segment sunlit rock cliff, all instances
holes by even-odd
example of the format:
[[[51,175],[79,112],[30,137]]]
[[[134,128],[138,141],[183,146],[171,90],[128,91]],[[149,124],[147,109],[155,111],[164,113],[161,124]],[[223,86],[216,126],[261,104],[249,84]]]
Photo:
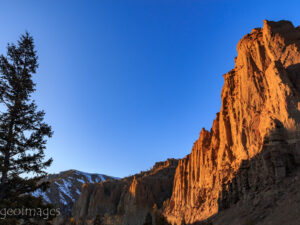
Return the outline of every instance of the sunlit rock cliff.
[[[260,221],[259,213],[255,213],[255,204],[257,205],[275,201],[279,191],[284,191],[283,185],[286,179],[293,175],[300,161],[299,111],[300,101],[300,28],[296,28],[288,21],[273,22],[265,21],[263,27],[254,29],[240,40],[237,46],[237,55],[234,68],[224,76],[224,84],[221,96],[222,103],[221,110],[217,114],[210,131],[202,129],[199,139],[195,142],[191,153],[179,162],[174,179],[174,185],[170,204],[164,212],[170,222],[179,224],[183,221],[191,223],[212,218],[224,209],[232,207],[239,203],[241,208],[248,204],[250,221]],[[231,217],[231,222],[223,220],[223,224],[236,224]]]
[[[164,202],[171,197],[174,176],[178,161],[174,159],[169,159],[166,161],[156,163],[153,168],[148,171],[142,172],[138,174],[118,180],[110,180],[94,184],[90,183],[83,186],[82,193],[76,202],[73,208],[73,218],[67,221],[74,221],[70,224],[80,224],[93,225],[97,216],[102,218],[103,224],[121,224],[136,225],[143,224],[147,213],[152,211],[153,206],[155,205],[159,208],[161,208]],[[66,221],[62,224],[68,224]]]

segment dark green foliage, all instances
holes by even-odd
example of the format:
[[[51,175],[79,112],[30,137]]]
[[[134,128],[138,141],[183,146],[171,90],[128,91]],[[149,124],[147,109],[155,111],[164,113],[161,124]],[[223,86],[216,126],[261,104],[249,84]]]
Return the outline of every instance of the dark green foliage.
[[[97,215],[94,221],[94,225],[102,225],[102,224],[101,220],[100,215]]]
[[[245,225],[254,225],[255,224],[253,220],[251,219],[247,219]]]
[[[148,213],[146,216],[145,221],[143,225],[152,225],[152,217],[151,213]]]
[[[17,44],[9,44],[7,47],[7,56],[0,55],[0,177],[0,204],[2,208],[45,207],[42,203],[41,199],[34,198],[28,194],[40,188],[44,190],[47,185],[40,180],[46,175],[45,169],[51,164],[52,159],[44,161],[44,152],[46,145],[46,139],[52,136],[51,127],[43,121],[44,115],[44,111],[38,111],[35,103],[32,99],[32,94],[35,90],[35,84],[32,80],[32,75],[35,74],[38,66],[36,52],[34,46],[33,38],[27,33],[21,36]],[[12,216],[11,220],[17,220],[18,218]],[[10,224],[8,218],[4,224]],[[25,218],[24,225],[29,219]],[[34,224],[32,221],[27,224]],[[11,223],[17,225],[15,221]]]

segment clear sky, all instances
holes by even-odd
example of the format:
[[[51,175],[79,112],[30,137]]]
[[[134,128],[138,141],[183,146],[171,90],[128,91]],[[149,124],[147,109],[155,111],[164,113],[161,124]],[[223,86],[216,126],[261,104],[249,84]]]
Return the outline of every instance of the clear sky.
[[[54,163],[48,171],[52,173],[70,169],[76,169],[88,172],[96,172],[121,177],[148,169],[156,162],[172,157],[181,158],[190,153],[193,143],[197,138],[202,127],[210,129],[212,122],[220,108],[220,98],[223,81],[222,75],[233,68],[237,41],[255,27],[261,27],[263,19],[276,20],[287,19],[300,26],[300,3],[296,1],[248,1],[186,0],[182,1],[170,0],[101,0],[97,1],[55,0],[42,1],[20,0],[0,0],[0,53],[4,53],[7,42],[16,41],[20,35],[27,30],[34,36],[38,52],[40,66],[35,79],[37,86],[35,97],[39,107],[46,111],[46,121],[52,126],[55,133],[52,139],[48,142],[47,157],[53,157]]]

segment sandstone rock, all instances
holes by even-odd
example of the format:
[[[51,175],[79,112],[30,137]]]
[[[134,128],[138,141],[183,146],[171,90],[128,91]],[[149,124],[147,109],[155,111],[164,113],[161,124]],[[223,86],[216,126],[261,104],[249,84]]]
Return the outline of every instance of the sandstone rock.
[[[202,130],[199,138],[194,144],[191,154],[179,161],[174,180],[173,191],[169,206],[164,212],[170,222],[179,224],[183,219],[188,223],[204,220],[216,214],[221,210],[229,207],[238,202],[250,202],[255,205],[259,205],[259,199],[255,199],[259,192],[276,186],[299,165],[300,143],[299,127],[300,117],[299,109],[300,95],[300,29],[295,27],[288,21],[275,22],[265,21],[262,29],[255,29],[240,40],[237,46],[237,56],[234,69],[224,75],[224,84],[221,95],[222,105],[210,131]],[[275,196],[272,191],[271,200]]]

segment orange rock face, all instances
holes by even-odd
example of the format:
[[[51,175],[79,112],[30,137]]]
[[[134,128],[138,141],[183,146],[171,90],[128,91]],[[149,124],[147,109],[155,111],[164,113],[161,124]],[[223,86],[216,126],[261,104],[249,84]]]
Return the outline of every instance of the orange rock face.
[[[282,145],[276,145],[279,126],[282,131],[279,136],[283,138],[286,143],[286,150],[293,155],[293,162],[299,163],[299,128],[300,116],[299,112],[300,100],[300,28],[296,28],[288,21],[273,22],[265,21],[263,28],[254,29],[240,40],[237,46],[238,55],[235,60],[235,68],[223,76],[225,81],[221,96],[222,102],[221,109],[213,123],[211,131],[202,130],[199,139],[195,142],[191,153],[179,162],[175,175],[172,197],[165,213],[169,221],[180,224],[183,219],[188,223],[204,220],[215,214],[219,211],[221,194],[225,183],[231,183],[240,170],[242,162],[250,160],[259,155],[265,148],[266,152],[271,144],[276,151]],[[275,167],[275,173],[285,175],[286,171],[285,165]],[[243,179],[238,179],[237,190],[242,190]],[[271,173],[266,173],[264,177],[269,177]]]
[[[169,159],[166,161],[156,163],[151,170],[118,180],[109,180],[99,183],[94,184],[90,183],[82,188],[82,193],[76,202],[73,208],[73,217],[75,218],[76,224],[92,225],[96,216],[105,217],[106,215],[118,218],[118,222],[112,222],[112,224],[138,225],[143,224],[147,213],[152,211],[153,206],[155,203],[158,207],[162,207],[164,201],[170,198],[172,190],[175,171],[177,166],[178,160],[174,159]]]

